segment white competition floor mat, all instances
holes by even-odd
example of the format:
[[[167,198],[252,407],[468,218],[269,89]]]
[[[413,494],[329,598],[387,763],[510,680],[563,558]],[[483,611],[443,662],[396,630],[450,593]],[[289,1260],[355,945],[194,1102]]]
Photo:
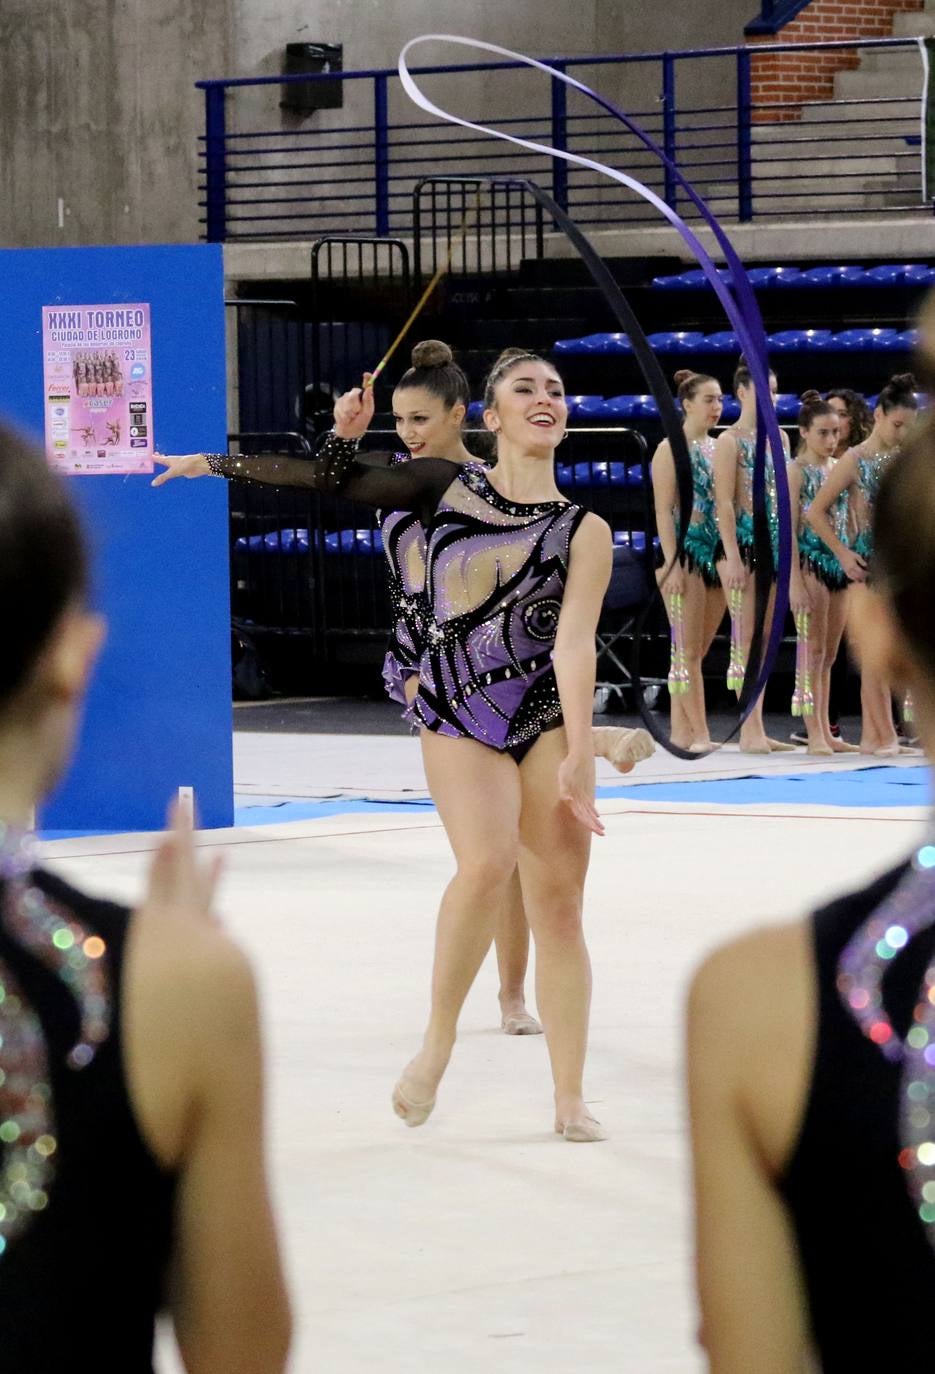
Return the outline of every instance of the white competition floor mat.
[[[546,1049],[542,1037],[510,1039],[497,1031],[496,972],[489,958],[465,1007],[460,1040],[431,1122],[411,1132],[392,1115],[389,1098],[394,1078],[416,1047],[426,1012],[435,910],[453,864],[437,816],[427,808],[391,814],[353,814],[203,833],[198,842],[225,850],[227,865],[220,903],[225,921],[254,961],[261,986],[269,1078],[271,1169],[298,1325],[292,1374],[478,1373],[692,1374],[701,1370],[690,1276],[690,1207],[682,1080],[682,1005],[689,972],[710,946],[754,922],[794,916],[905,854],[920,831],[924,808],[742,807],[645,802],[628,798],[602,801],[608,835],[595,843],[586,899],[586,926],[594,967],[594,999],[586,1094],[612,1138],[594,1147],[572,1147],[553,1135]],[[403,737],[236,736],[238,793],[271,797],[417,791],[424,786],[416,743]],[[73,839],[46,846],[49,863],[82,886],[133,901],[142,887],[152,836]],[[645,770],[664,782],[686,767],[658,754]],[[710,762],[719,772],[750,772],[750,761],[723,753]],[[168,1337],[160,1344],[159,1374],[180,1369]],[[803,758],[783,757],[781,767],[802,772]]]

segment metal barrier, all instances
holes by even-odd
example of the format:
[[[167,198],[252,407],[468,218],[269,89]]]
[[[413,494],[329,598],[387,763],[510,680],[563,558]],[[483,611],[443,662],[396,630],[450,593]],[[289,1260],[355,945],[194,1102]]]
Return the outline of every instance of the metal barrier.
[[[348,235],[331,235],[316,240],[311,246],[311,293],[309,309],[309,384],[317,406],[308,412],[310,426],[316,433],[330,426],[333,398],[361,382],[362,374],[380,360],[409,311],[412,300],[412,275],[408,245],[398,239]],[[405,352],[399,353],[383,375],[390,384],[406,369]]]
[[[334,232],[387,235],[408,231],[412,188],[440,167],[467,176],[491,172],[549,183],[556,201],[583,226],[629,225],[654,218],[655,212],[632,193],[584,168],[491,141],[469,131],[412,117],[393,68],[336,73],[199,81],[205,100],[205,132],[201,139],[203,223],[207,240],[303,238]],[[751,220],[782,214],[875,213],[922,206],[920,112],[923,66],[919,55],[918,82],[903,75],[886,97],[821,100],[786,99],[758,100],[754,97],[754,65],[785,53],[919,52],[916,40],[909,38],[752,45],[678,52],[557,57],[549,65],[614,90],[626,78],[628,94],[623,104],[724,219]],[[541,74],[508,62],[419,67],[416,76],[446,75],[456,102],[459,77],[510,71],[511,103],[530,112],[521,116],[478,115],[478,121],[560,148],[592,155],[642,178],[672,205],[694,215],[675,179],[621,123],[559,80],[546,92]],[[234,98],[249,88],[261,102],[267,87],[341,80],[352,122],[327,128],[278,127],[287,120],[273,107],[240,118]],[[731,93],[730,98],[679,100],[678,90],[690,64],[702,64],[696,90]]]
[[[306,420],[311,402],[308,390],[308,326],[296,301],[285,299],[237,299],[225,300],[229,318],[233,322],[228,334],[231,367],[229,371],[229,412],[235,415],[237,432],[260,435],[310,431]]]
[[[429,279],[450,255],[447,277],[482,276],[487,279],[503,273],[512,274],[524,260],[544,257],[544,223],[542,207],[530,198],[523,185],[467,176],[433,176],[418,180],[413,191],[412,225],[416,278],[420,283]]]
[[[376,513],[336,495],[303,489],[277,488],[230,482],[232,619],[234,628],[260,646],[264,635],[302,637],[319,665],[380,662],[390,627],[390,609]],[[559,478],[566,495],[604,516],[620,541],[630,545],[643,563],[649,586],[652,578],[654,528],[646,441],[637,431],[620,428],[571,429],[560,451]],[[230,435],[230,444],[250,453],[289,451],[299,455],[311,453],[302,434]],[[398,448],[395,431],[370,431],[367,444],[374,449]],[[483,435],[475,430],[466,432],[467,445],[483,452]],[[648,637],[656,638],[661,632],[657,626]]]

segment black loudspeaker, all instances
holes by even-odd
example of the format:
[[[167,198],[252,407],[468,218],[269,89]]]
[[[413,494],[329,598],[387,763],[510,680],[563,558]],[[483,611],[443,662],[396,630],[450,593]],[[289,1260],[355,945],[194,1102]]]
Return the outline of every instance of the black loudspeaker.
[[[298,113],[308,114],[320,109],[343,108],[343,81],[330,80],[323,82],[291,82],[284,85],[280,107]],[[307,43],[286,44],[284,75],[295,75],[328,72],[341,72],[343,68],[343,44]]]

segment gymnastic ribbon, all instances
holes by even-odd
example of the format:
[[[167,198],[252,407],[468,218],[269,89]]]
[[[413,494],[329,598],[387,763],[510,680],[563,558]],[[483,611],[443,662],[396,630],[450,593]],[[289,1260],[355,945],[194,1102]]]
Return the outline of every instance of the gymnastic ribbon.
[[[753,506],[755,549],[756,622],[739,704],[739,726],[763,690],[778,653],[788,607],[788,587],[791,564],[791,517],[782,438],[770,396],[766,333],[751,281],[724,228],[678,167],[640,126],[614,104],[566,72],[524,54],[488,42],[447,34],[424,34],[406,43],[397,62],[401,84],[411,100],[423,111],[442,120],[593,171],[625,185],[653,206],[678,231],[721,303],[748,364],[757,396],[757,432],[753,479]],[[439,107],[420,91],[407,64],[410,51],[422,43],[445,43],[480,51],[531,67],[581,92],[620,122],[659,160],[696,208],[713,235],[728,267],[723,275],[694,231],[679,214],[644,183],[593,158],[473,122]],[[678,558],[691,515],[692,485],[690,457],[680,418],[665,376],[643,330],[609,269],[585,234],[554,200],[533,183],[516,179],[480,177],[476,179],[525,185],[574,245],[626,334],[657,404],[676,467],[680,510]],[[766,460],[767,438],[773,458],[779,532],[776,602],[765,653],[763,641],[773,562],[766,501]],[[680,749],[667,739],[644,702],[639,680],[639,647],[648,605],[634,637],[634,674],[637,686],[637,703],[649,732],[672,754],[689,760],[701,754]]]

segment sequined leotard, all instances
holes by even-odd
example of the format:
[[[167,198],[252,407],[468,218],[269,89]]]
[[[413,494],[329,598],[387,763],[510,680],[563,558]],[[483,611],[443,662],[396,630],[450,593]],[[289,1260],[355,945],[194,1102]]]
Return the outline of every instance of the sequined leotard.
[[[831,591],[840,591],[847,587],[849,582],[838,560],[807,522],[805,516],[828,475],[824,469],[813,465],[799,465],[801,473],[800,502],[801,515],[798,545],[801,566],[809,571]],[[836,535],[844,544],[848,544],[848,495],[845,489],[829,510],[829,515]]]
[[[102,1000],[108,1004],[109,1033],[85,1067],[73,1067],[70,1052],[80,1037],[80,1010],[64,979],[12,927],[6,902],[10,888],[0,880],[0,982],[7,983],[0,1062],[8,1071],[5,1088],[0,1082],[0,1194],[6,1211],[0,1229],[0,1252],[0,1367],[9,1374],[57,1374],[68,1371],[98,1371],[102,1374],[151,1374],[155,1316],[162,1304],[169,1260],[176,1178],[161,1169],[141,1136],[126,1082],[122,1038],[122,969],[131,916],[124,909],[80,894],[49,874],[34,873],[31,881],[69,922],[68,934],[105,946]],[[12,1158],[11,1118],[24,1098],[9,1064],[32,1035],[43,1048],[47,1069],[39,1100],[48,1120],[30,1153],[45,1173],[38,1191],[30,1180],[29,1154],[21,1165]],[[28,1196],[29,1213],[10,1229],[10,1205]],[[5,1172],[9,1165],[24,1170],[19,1184]],[[23,997],[13,1013],[13,980]],[[35,1132],[35,1119],[23,1125]]]
[[[409,708],[404,688],[406,681],[419,673],[419,667],[429,615],[425,597],[426,545],[424,527],[415,511],[395,510],[379,515],[383,547],[387,563],[388,586],[393,622],[383,668],[384,685],[390,698]],[[393,454],[394,464],[411,461],[410,454]]]
[[[866,562],[870,562],[873,552],[873,514],[882,476],[891,462],[899,454],[899,449],[895,448],[885,453],[880,452],[857,457],[857,487],[863,499],[863,515],[854,543],[855,550]]]
[[[932,1361],[931,1301],[935,1286],[935,1257],[910,1196],[900,1158],[902,1143],[899,1126],[902,1066],[886,1058],[863,1033],[838,990],[839,961],[846,945],[906,872],[903,865],[861,890],[838,900],[811,917],[818,1007],[811,1080],[796,1144],[778,1182],[794,1228],[821,1369],[827,1374],[898,1373],[928,1369]],[[887,970],[882,990],[885,1007],[898,1034],[906,1035],[935,943],[935,927],[917,935]]]
[[[738,447],[738,477],[742,495],[740,502],[735,503],[736,537],[739,551],[744,562],[748,567],[753,568],[755,563],[754,523],[752,514],[753,498],[753,478],[756,449],[756,439],[735,433],[735,437]],[[778,511],[775,474],[771,451],[767,448],[766,463],[766,490],[767,512],[772,552],[774,578],[778,567],[779,545]]]
[[[693,505],[692,518],[685,536],[684,547],[689,568],[700,575],[707,586],[715,587],[720,585],[715,563],[720,555],[718,530],[715,515],[715,502],[712,460],[715,440],[709,436],[701,440],[693,440],[689,445],[693,484]],[[676,529],[678,533],[679,519],[677,511],[675,515]]]
[[[315,461],[281,456],[258,458],[207,455],[211,471],[228,478],[333,490],[368,504],[417,513],[426,533],[426,595],[429,614],[414,713],[424,727],[447,736],[470,738],[518,758],[540,733],[561,720],[561,711],[552,656],[568,568],[571,541],[586,512],[564,500],[527,504],[508,501],[493,488],[483,466],[427,458],[391,466],[392,455],[367,454],[364,461],[356,457],[356,443],[330,437]]]

